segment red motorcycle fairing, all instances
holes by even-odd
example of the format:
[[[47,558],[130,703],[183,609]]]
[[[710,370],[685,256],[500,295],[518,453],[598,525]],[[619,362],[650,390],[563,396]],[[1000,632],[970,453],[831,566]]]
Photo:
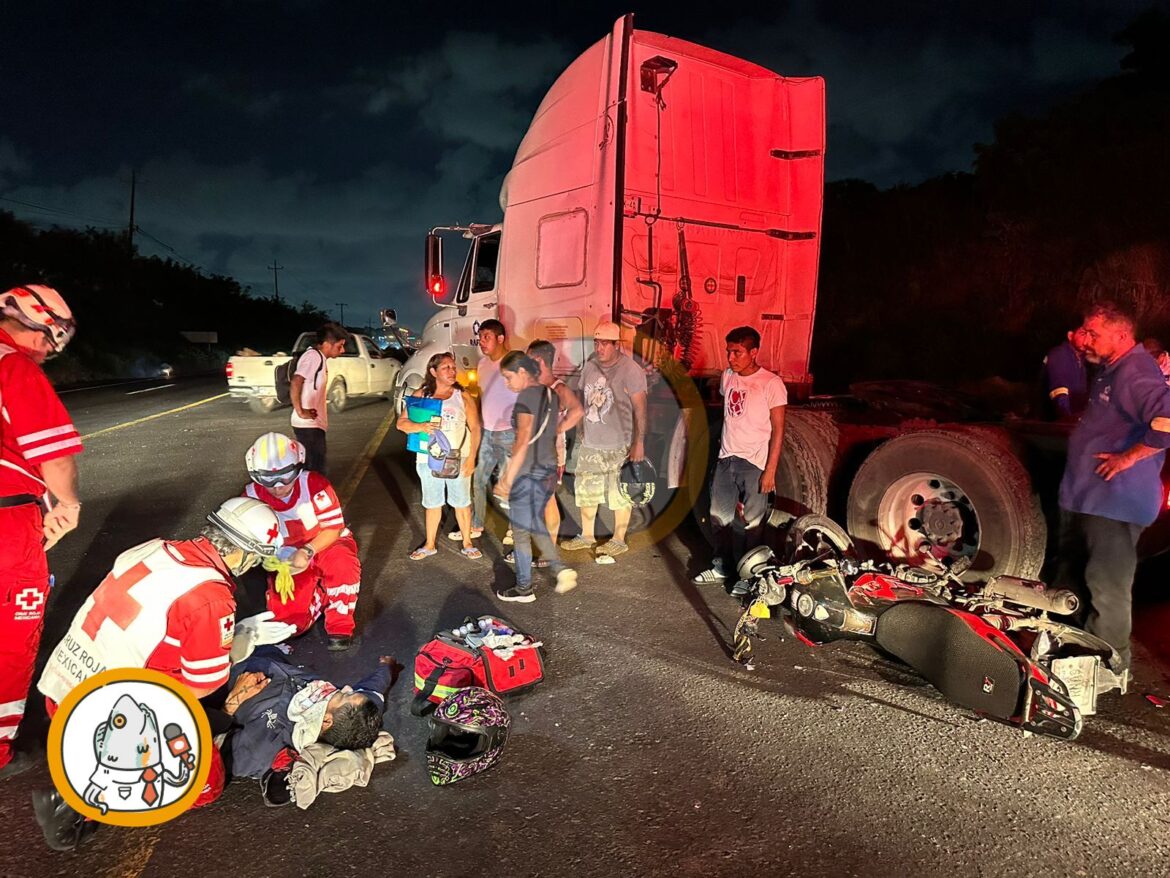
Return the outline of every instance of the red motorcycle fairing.
[[[856,607],[877,607],[908,600],[923,600],[931,602],[940,602],[922,588],[889,575],[876,572],[866,572],[858,576],[848,590],[850,602]]]
[[[937,604],[915,601],[893,604],[878,619],[876,642],[880,647],[908,664],[939,690],[946,698],[983,716],[1043,734],[1072,739],[1079,734],[1082,721],[1078,710],[1059,684],[1034,663],[1003,633],[974,614]]]

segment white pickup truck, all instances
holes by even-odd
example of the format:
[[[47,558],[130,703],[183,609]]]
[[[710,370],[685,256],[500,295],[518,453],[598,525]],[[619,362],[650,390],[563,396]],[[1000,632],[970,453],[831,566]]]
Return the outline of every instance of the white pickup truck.
[[[343,355],[329,361],[329,383],[327,397],[330,410],[336,412],[343,411],[351,397],[366,396],[390,396],[402,365],[390,351],[384,352],[367,336],[352,333]],[[289,362],[292,355],[281,352],[270,356],[239,354],[230,358],[225,367],[230,398],[246,400],[255,413],[268,413],[279,406],[276,383],[276,368]],[[292,349],[294,355],[313,345],[316,333],[306,332],[299,336]]]

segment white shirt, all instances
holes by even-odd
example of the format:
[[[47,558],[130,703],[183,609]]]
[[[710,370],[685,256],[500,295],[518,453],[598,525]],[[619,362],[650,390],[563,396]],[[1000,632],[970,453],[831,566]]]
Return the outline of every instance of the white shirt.
[[[729,369],[724,371],[721,382],[721,393],[724,397],[724,420],[719,458],[735,456],[748,461],[761,470],[766,466],[772,430],[770,413],[772,408],[787,405],[787,393],[783,381],[773,373],[761,368],[748,376],[741,376]]]
[[[315,409],[318,416],[314,419],[299,417],[294,408],[291,418],[292,427],[327,429],[328,418],[327,413],[326,391],[328,384],[328,367],[326,357],[315,347],[306,351],[301,355],[296,367],[295,374],[304,378],[301,397],[301,409]]]

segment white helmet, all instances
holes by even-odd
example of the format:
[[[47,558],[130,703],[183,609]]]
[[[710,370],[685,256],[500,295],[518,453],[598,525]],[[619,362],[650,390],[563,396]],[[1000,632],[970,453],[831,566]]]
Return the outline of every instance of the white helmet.
[[[249,475],[253,481],[266,488],[288,485],[298,477],[304,468],[305,450],[301,443],[277,432],[269,432],[259,437],[246,452],[245,461]]]
[[[48,339],[54,355],[60,354],[76,332],[76,325],[69,307],[59,293],[53,288],[43,285],[31,284],[12,288],[0,296],[0,314],[17,321],[29,329],[42,332]]]
[[[231,542],[246,553],[262,556],[273,556],[283,543],[278,520],[271,508],[261,501],[245,497],[233,497],[223,502],[219,508],[207,517]]]

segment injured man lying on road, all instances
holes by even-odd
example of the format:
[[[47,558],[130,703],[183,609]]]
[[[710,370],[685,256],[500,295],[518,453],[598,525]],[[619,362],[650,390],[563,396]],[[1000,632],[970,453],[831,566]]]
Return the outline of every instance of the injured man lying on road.
[[[229,693],[223,708],[233,722],[220,747],[229,779],[247,777],[261,780],[266,803],[279,806],[289,802],[288,774],[296,759],[318,742],[327,750],[364,751],[375,746],[382,728],[386,694],[392,682],[393,658],[383,655],[376,670],[352,686],[337,687],[310,670],[290,663],[279,647],[260,647],[246,660],[232,667]],[[355,782],[364,786],[364,780],[355,778]],[[388,733],[382,738],[392,741]]]

